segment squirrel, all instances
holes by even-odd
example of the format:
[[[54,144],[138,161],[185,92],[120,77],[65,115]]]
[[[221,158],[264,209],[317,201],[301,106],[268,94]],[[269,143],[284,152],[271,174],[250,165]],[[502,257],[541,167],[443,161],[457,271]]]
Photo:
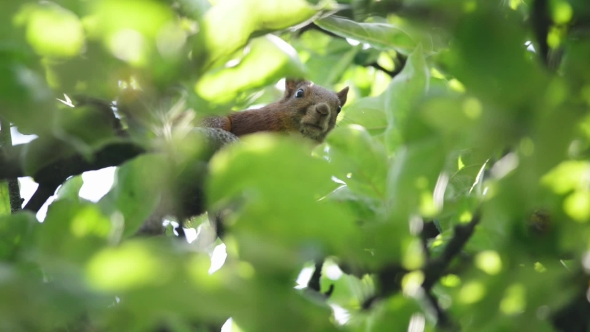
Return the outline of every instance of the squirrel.
[[[318,143],[322,142],[326,136],[335,127],[336,119],[347,99],[348,86],[336,93],[306,80],[285,79],[285,93],[280,100],[258,109],[251,109],[232,113],[226,116],[212,116],[204,118],[194,129],[204,136],[205,140],[213,153],[225,145],[238,141],[240,136],[258,132],[298,133]],[[194,216],[205,212],[204,195],[201,184],[195,186],[191,185],[178,191],[180,198],[180,210],[182,216]],[[144,223],[138,234],[158,234],[162,233],[161,218],[156,218],[152,221]],[[222,212],[210,216],[210,221],[214,224],[218,236],[223,236]],[[177,232],[182,232],[182,227],[176,227]]]
[[[338,114],[346,102],[349,88],[347,87],[338,92],[334,92],[306,80],[286,79],[284,96],[280,100],[258,109],[251,109],[232,113],[226,116],[213,116],[204,118],[200,123],[201,127],[217,128],[233,134],[238,137],[257,132],[281,132],[290,133],[297,132],[308,138],[321,143],[329,132],[334,128]]]

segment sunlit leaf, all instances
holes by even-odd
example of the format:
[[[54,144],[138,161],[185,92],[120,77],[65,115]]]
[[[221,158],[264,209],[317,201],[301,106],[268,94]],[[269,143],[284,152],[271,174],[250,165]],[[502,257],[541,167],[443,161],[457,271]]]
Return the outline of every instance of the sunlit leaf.
[[[278,37],[270,35],[252,40],[249,46],[250,50],[237,66],[210,73],[203,76],[199,81],[196,87],[196,91],[204,98],[210,100],[215,100],[221,103],[227,102],[235,99],[238,92],[254,88],[258,88],[275,82],[284,77],[305,77],[305,69],[303,65],[299,60],[295,51],[292,47]]]
[[[59,200],[65,198],[70,199],[74,199],[74,200],[79,198],[79,192],[84,182],[81,175],[73,177],[69,179],[57,190],[56,195]]]
[[[428,89],[429,77],[430,74],[423,55],[422,49],[419,45],[414,52],[410,55],[404,68],[391,82],[383,94],[385,109],[388,123],[387,136],[388,149],[392,149],[403,140],[401,137],[403,131],[406,130],[405,126],[408,125],[408,119],[415,106],[417,101],[421,98]]]
[[[389,24],[381,23],[359,23],[348,19],[331,16],[316,21],[315,23],[319,26],[342,37],[351,39],[366,43],[380,50],[394,49],[403,54],[410,54],[417,44],[404,31]]]
[[[64,200],[57,201],[50,205],[44,223],[36,228],[37,253],[39,260],[47,264],[47,268],[53,268],[57,262],[49,260],[44,261],[44,257],[49,257],[53,255],[75,262],[82,262],[107,243],[108,238],[113,230],[111,222],[100,210],[97,206],[89,203],[82,203],[75,200]]]
[[[46,3],[33,7],[25,7],[27,18],[26,35],[28,41],[37,53],[44,56],[57,57],[71,57],[77,55],[81,52],[84,45],[85,37],[82,24],[77,16],[69,10],[52,3]]]
[[[298,258],[292,250],[305,250],[309,259],[322,252],[339,252],[347,254],[355,248],[353,242],[354,227],[353,220],[331,202],[315,202],[336,186],[331,180],[330,168],[325,162],[310,156],[304,145],[283,139],[279,140],[269,135],[256,135],[235,146],[215,156],[211,162],[211,177],[208,188],[210,202],[217,206],[235,200],[244,202],[232,230],[240,242],[240,251],[247,259],[266,264],[270,261],[283,264],[293,264]],[[281,259],[281,254],[291,258]]]
[[[101,38],[104,44],[115,57],[132,65],[141,67],[146,65],[156,50],[156,40],[159,33],[163,33],[166,27],[174,26],[173,13],[169,7],[159,1],[123,0],[98,0],[88,4],[90,11],[94,14],[85,18],[84,23],[89,32],[89,38]]]
[[[246,44],[249,38],[258,34],[284,29],[309,19],[316,13],[316,9],[303,0],[298,0],[286,2],[278,0],[221,0],[205,14],[198,37],[193,49],[193,59],[199,63],[205,63],[209,64],[231,54]]]
[[[344,114],[338,125],[353,124],[357,124],[363,126],[367,131],[373,135],[383,133],[387,127],[387,120],[385,111],[385,107],[383,102],[383,98],[379,97],[370,97],[356,100],[352,104],[348,105],[344,108]]]
[[[385,150],[381,143],[373,139],[364,128],[357,125],[336,128],[328,137],[327,141],[330,146],[330,157],[331,161],[336,167],[340,168],[340,172],[335,175],[348,184],[351,190],[370,196],[383,199],[385,195],[385,180],[387,172],[387,159]]]
[[[0,183],[0,216],[2,215],[11,214],[10,199],[8,187],[8,182],[4,182]]]

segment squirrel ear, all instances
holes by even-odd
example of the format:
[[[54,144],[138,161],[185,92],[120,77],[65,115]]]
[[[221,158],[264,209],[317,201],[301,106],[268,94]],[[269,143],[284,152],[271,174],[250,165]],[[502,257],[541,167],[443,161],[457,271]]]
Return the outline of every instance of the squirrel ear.
[[[349,90],[349,87],[345,87],[345,88],[341,90],[341,91],[337,93],[337,95],[340,101],[340,106],[344,106],[347,100],[347,94]]]
[[[285,97],[288,97],[292,95],[299,84],[303,82],[305,80],[300,79],[286,78],[285,81]]]

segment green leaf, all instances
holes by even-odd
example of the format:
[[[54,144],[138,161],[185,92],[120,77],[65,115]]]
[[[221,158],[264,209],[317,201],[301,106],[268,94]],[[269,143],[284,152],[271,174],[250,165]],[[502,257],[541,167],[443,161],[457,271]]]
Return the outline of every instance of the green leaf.
[[[428,90],[429,78],[430,73],[423,54],[421,46],[418,46],[412,54],[408,58],[403,70],[393,78],[383,95],[388,125],[387,134],[387,146],[391,152],[402,140],[402,134],[408,124],[408,119],[418,100],[423,97]]]
[[[167,164],[164,156],[157,154],[144,154],[126,163],[117,169],[115,181],[111,190],[98,203],[104,213],[113,218],[119,218],[117,214],[122,217],[123,236],[126,237],[134,234],[148,217],[152,214],[154,210],[160,201],[160,194],[163,184],[163,172],[166,168]]]
[[[83,262],[97,250],[108,243],[109,236],[113,230],[111,222],[100,210],[97,205],[83,202],[76,200],[63,199],[54,202],[50,205],[44,222],[36,230],[37,258],[39,263],[46,264],[48,268],[59,268],[59,260],[63,259],[73,262]]]
[[[340,171],[335,175],[340,179],[346,183],[352,191],[371,197],[381,199],[385,198],[385,181],[387,173],[387,157],[384,148],[381,143],[372,138],[369,134],[362,126],[355,125],[336,128],[327,138],[330,148],[329,157],[331,161]]]
[[[308,73],[307,78],[316,84],[324,86],[329,86],[335,84],[342,76],[351,65],[357,53],[361,50],[361,46],[351,47],[347,44],[343,47],[336,48],[333,44],[345,43],[334,39],[328,48],[327,47],[328,54],[314,54],[307,60],[306,65],[308,69]]]
[[[377,49],[384,50],[393,49],[403,54],[408,54],[412,52],[416,46],[416,44],[409,35],[402,30],[390,24],[382,23],[360,23],[343,18],[331,16],[315,21],[315,23],[322,28],[345,38],[350,38],[368,44]]]
[[[437,179],[444,166],[446,158],[446,149],[444,144],[438,136],[432,136],[428,138],[399,148],[394,159],[389,168],[387,182],[387,198],[389,213],[393,216],[394,220],[408,220],[411,215],[418,212],[424,197],[432,197]]]
[[[5,182],[0,182],[0,216],[9,214],[11,213],[10,198],[8,187],[8,182],[4,181]]]
[[[362,222],[375,220],[376,215],[383,213],[383,206],[382,201],[377,199],[354,192],[346,185],[342,185],[327,196],[327,198],[336,202],[340,205],[347,208]]]
[[[56,192],[57,199],[68,199],[75,200],[79,199],[79,192],[81,188],[84,183],[83,179],[81,175],[77,175],[68,179]]]
[[[178,2],[182,13],[195,20],[200,21],[205,13],[212,7],[211,3],[207,0],[180,0]]]
[[[82,51],[85,40],[84,30],[81,22],[75,14],[68,10],[53,3],[44,3],[30,6],[23,9],[26,13],[26,38],[36,52],[43,56],[54,57],[59,58],[76,56]]]
[[[52,97],[52,93],[43,79],[39,74],[21,63],[16,58],[16,54],[5,50],[0,50],[0,58],[6,59],[0,62],[0,116],[19,127],[19,132],[41,134],[46,133],[52,128],[46,124],[52,123],[55,108],[55,102]]]
[[[113,56],[135,67],[147,67],[151,60],[159,54],[165,54],[170,51],[176,53],[175,49],[184,44],[184,37],[177,44],[175,38],[182,35],[177,33],[168,36],[165,29],[171,29],[168,31],[175,31],[179,29],[175,24],[174,15],[170,7],[159,1],[147,0],[100,0],[87,3],[89,11],[93,14],[92,19],[87,21],[86,27],[88,32],[88,37],[93,40],[100,39]]]
[[[287,2],[279,0],[221,0],[206,13],[193,48],[193,58],[194,62],[206,68],[212,63],[228,56],[247,44],[249,38],[266,33],[287,28],[309,19],[316,14],[316,9],[303,0],[295,0]]]
[[[368,97],[355,100],[352,104],[345,106],[343,112],[344,114],[338,125],[344,125],[355,124],[363,126],[371,135],[377,135],[383,133],[386,129],[388,125],[385,110],[385,108],[382,97]]]
[[[282,139],[266,134],[257,134],[244,139],[242,143],[220,152],[210,162],[211,176],[207,190],[210,203],[217,209],[223,208],[229,201],[243,202],[230,233],[238,239],[241,257],[269,269],[294,269],[301,260],[311,259],[322,253],[337,253],[347,255],[356,250],[355,241],[355,228],[352,218],[336,206],[334,202],[316,200],[329,193],[337,185],[331,181],[331,173],[329,165],[324,161],[311,157],[305,146],[294,141]]]
[[[547,82],[546,76],[539,66],[537,61],[531,61],[524,56],[525,50],[523,45],[526,40],[525,30],[520,24],[522,18],[512,14],[508,15],[500,11],[499,7],[486,3],[464,17],[455,28],[456,44],[452,51],[441,54],[448,69],[465,87],[479,98],[493,105],[499,105],[496,116],[498,121],[513,121],[518,114],[527,111],[532,101],[539,100],[537,96],[543,95],[543,89]],[[473,35],[474,29],[481,32]]]
[[[293,48],[283,40],[273,35],[253,39],[249,45],[250,51],[240,62],[237,66],[207,73],[200,79],[195,88],[199,95],[208,100],[214,100],[220,103],[225,103],[236,99],[238,93],[245,90],[262,87],[274,83],[284,77],[304,77],[306,71]]]
[[[10,215],[0,216],[0,260],[11,260],[15,258],[20,247],[31,245],[31,240],[30,236],[34,227],[39,224],[34,214],[26,211]]]

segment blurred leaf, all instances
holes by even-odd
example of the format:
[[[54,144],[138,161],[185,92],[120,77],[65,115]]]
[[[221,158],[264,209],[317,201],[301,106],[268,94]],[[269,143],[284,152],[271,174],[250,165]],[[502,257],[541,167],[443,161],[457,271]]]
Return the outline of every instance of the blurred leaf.
[[[565,194],[577,188],[584,188],[584,184],[579,180],[584,177],[590,170],[590,164],[586,161],[575,161],[564,161],[554,168],[542,178],[542,183],[545,185],[550,187],[556,194]]]
[[[166,28],[174,29],[174,15],[169,7],[162,2],[150,0],[98,0],[87,4],[92,15],[87,17],[85,21],[85,26],[88,30],[88,35],[90,39],[100,38],[107,49],[117,58],[137,67],[145,67],[157,51],[167,51],[156,49],[157,39],[163,36]]]
[[[112,188],[98,203],[104,214],[109,216],[121,224],[115,225],[122,228],[122,237],[132,236],[137,231],[142,224],[152,213],[160,201],[160,194],[164,183],[163,181],[167,164],[163,155],[155,154],[144,154],[126,163],[117,169],[116,178]]]
[[[295,263],[300,259],[308,260],[324,253],[339,253],[346,255],[355,250],[353,220],[331,202],[315,202],[336,186],[330,179],[330,169],[326,163],[311,157],[303,145],[283,139],[268,135],[252,135],[239,144],[217,154],[211,161],[211,177],[207,190],[210,203],[219,208],[231,200],[244,200],[231,231],[240,244],[241,256],[266,268],[295,268]],[[296,253],[303,250],[301,254]]]
[[[319,85],[328,86],[335,84],[350,66],[352,63],[357,53],[361,50],[360,46],[352,47],[340,40],[332,40],[332,42],[325,48],[326,54],[313,54],[305,63],[308,69],[306,77],[310,80]],[[338,46],[345,43],[345,47]]]
[[[207,100],[215,100],[221,103],[228,102],[236,98],[237,93],[241,91],[261,87],[275,82],[284,77],[304,77],[305,69],[293,49],[284,41],[273,35],[253,39],[249,46],[250,50],[237,66],[209,73],[203,76],[196,85],[196,92]]]
[[[11,213],[10,198],[8,187],[8,182],[1,182],[0,185],[0,216],[9,214]]]
[[[37,53],[44,56],[55,57],[72,57],[78,55],[81,51],[84,45],[85,38],[82,24],[77,16],[70,11],[53,3],[46,2],[41,4],[36,5],[26,6],[22,9],[21,18],[27,21],[26,34],[28,41]]]
[[[338,125],[357,124],[363,126],[372,135],[377,135],[383,133],[387,127],[387,120],[382,97],[369,97],[365,98],[359,99],[349,105],[347,104],[344,109],[344,114]]]
[[[30,133],[40,134],[45,133],[52,127],[46,125],[52,121],[55,108],[55,103],[52,97],[52,93],[38,73],[23,65],[16,59],[16,55],[10,51],[0,50],[0,57],[4,59],[0,64],[0,115],[5,119],[18,126],[22,133]]]
[[[462,18],[456,28],[455,32],[457,44],[450,54],[445,54],[449,60],[449,70],[469,89],[479,97],[494,104],[510,106],[504,110],[507,116],[515,116],[517,112],[510,112],[521,105],[525,105],[543,93],[541,89],[546,82],[545,76],[539,69],[536,62],[528,61],[524,55],[526,38],[522,28],[519,24],[521,18],[509,12],[505,15],[500,13],[500,7],[484,4]],[[475,28],[480,34],[473,34]],[[519,113],[528,109],[524,107]]]
[[[358,23],[354,21],[338,17],[330,16],[314,22],[320,27],[336,34],[342,37],[351,39],[366,43],[377,49],[382,50],[393,49],[403,54],[410,54],[417,44],[402,30],[397,28],[392,25],[383,23]]]
[[[0,260],[14,260],[17,256],[17,252],[21,247],[31,245],[31,238],[30,238],[33,228],[38,224],[37,220],[33,214],[25,211],[10,215],[0,216]],[[8,213],[10,213],[10,207],[8,207]]]
[[[73,147],[66,144],[62,141],[50,136],[43,136],[45,137],[38,138],[32,141],[25,146],[21,155],[23,167],[25,174],[29,176],[33,176],[44,167],[59,159],[72,154],[74,151]]]
[[[381,214],[383,208],[380,200],[354,192],[346,185],[342,185],[327,196],[331,200],[338,202],[338,204],[349,208],[360,221],[374,220],[377,214]]]
[[[193,48],[193,60],[205,68],[209,65],[231,54],[246,44],[249,38],[265,33],[287,28],[309,19],[316,13],[316,9],[303,0],[296,0],[287,2],[276,0],[221,0],[206,13]]]
[[[55,136],[74,147],[79,152],[88,158],[92,157],[93,152],[116,139],[112,118],[113,120],[114,115],[110,109],[106,109],[99,110],[93,107],[85,106],[72,108],[68,107],[59,110],[56,115],[56,125]]]
[[[77,175],[70,178],[58,189],[56,193],[57,199],[68,199],[75,200],[79,199],[79,192],[84,183],[83,179],[81,175]]]
[[[111,291],[122,291],[137,288],[142,288],[150,284],[155,285],[171,277],[174,271],[169,268],[168,264],[159,257],[155,255],[149,246],[142,245],[140,242],[129,242],[122,246],[114,248],[106,248],[95,255],[89,262],[87,268],[87,272],[89,281],[95,288]]]
[[[212,7],[210,2],[207,0],[180,0],[178,2],[182,11],[182,13],[186,15],[195,20],[200,21],[204,14]]]
[[[47,215],[43,224],[36,228],[36,238],[38,262],[55,272],[55,268],[59,269],[60,264],[65,263],[60,260],[69,261],[73,263],[82,262],[107,243],[109,236],[114,230],[110,220],[93,204],[64,199],[53,202],[48,208]]]
[[[412,213],[416,213],[419,206],[422,192],[432,195],[439,174],[443,167],[445,160],[446,150],[444,145],[438,137],[433,136],[419,142],[415,142],[411,144],[399,148],[393,161],[390,165],[387,178],[387,189],[386,191],[389,211],[394,215],[396,220],[408,220]]]
[[[329,157],[332,163],[341,170],[335,175],[346,183],[352,191],[375,198],[382,199],[385,197],[385,182],[387,171],[387,158],[384,147],[377,141],[372,138],[364,128],[357,125],[336,128],[329,136],[327,140],[330,146],[330,153]]]
[[[387,146],[390,152],[403,140],[402,135],[404,131],[414,134],[414,131],[407,130],[406,126],[412,125],[408,120],[413,111],[417,101],[428,91],[429,75],[429,71],[425,61],[421,46],[418,46],[412,54],[408,58],[403,70],[393,78],[383,95],[388,125],[386,134],[387,138]]]

